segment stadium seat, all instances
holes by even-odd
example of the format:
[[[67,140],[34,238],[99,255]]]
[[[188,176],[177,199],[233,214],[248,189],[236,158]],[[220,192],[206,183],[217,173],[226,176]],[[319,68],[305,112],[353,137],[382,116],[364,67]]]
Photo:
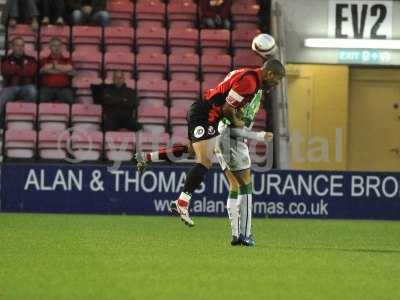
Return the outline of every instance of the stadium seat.
[[[109,77],[112,73],[113,71],[117,70],[121,70],[125,73],[125,77],[128,78],[132,78],[133,76],[135,64],[135,60],[134,55],[133,53],[115,52],[108,52],[105,54],[104,61],[106,76]]]
[[[70,38],[70,27],[68,26],[63,26],[50,25],[46,26],[42,26],[40,30],[40,48],[42,49],[46,48],[49,43],[50,40],[55,37],[60,39],[67,50],[69,50]]]
[[[137,80],[137,91],[138,97],[142,103],[148,102],[163,106],[165,104],[167,99],[167,91],[168,89],[166,80],[149,80]]]
[[[6,111],[5,118],[6,128],[11,130],[33,130],[35,126],[37,113],[37,105],[34,103],[14,102],[10,102],[6,104]]]
[[[137,49],[139,53],[147,53],[145,52],[154,53],[164,53],[166,45],[166,31],[164,28],[151,26],[147,26],[145,27],[141,27],[136,30],[136,41]]]
[[[196,27],[197,23],[197,5],[191,0],[171,0],[167,8],[167,15],[170,28],[192,28]]]
[[[169,57],[169,70],[170,76],[172,80],[178,79],[197,80],[199,71],[199,55],[192,53],[183,53],[181,54],[171,54]]]
[[[101,75],[102,65],[102,53],[95,51],[86,51],[82,49],[73,52],[72,56],[72,60],[74,65],[75,70],[77,71],[79,76],[87,76],[98,77]]]
[[[92,104],[93,102],[92,94],[91,85],[100,84],[102,83],[102,79],[98,77],[94,76],[87,76],[83,75],[85,76],[77,76],[73,78],[72,85],[75,89],[76,101],[79,103]]]
[[[89,131],[91,132],[83,131],[74,131],[71,136],[71,148],[73,152],[73,155],[76,160],[83,161],[95,161],[99,160],[102,156],[103,148],[103,133],[99,131]]]
[[[258,29],[242,28],[236,28],[236,29],[232,31],[232,46],[235,51],[238,49],[244,49],[248,51],[250,50],[251,52],[251,46],[253,38],[262,32]],[[236,51],[235,54],[237,54]]]
[[[187,112],[192,104],[195,102],[193,99],[171,99],[171,109],[178,108],[185,110]]]
[[[132,52],[134,45],[134,32],[133,28],[127,27],[107,27],[104,29],[105,43],[105,47],[107,52],[128,52],[126,53]]]
[[[170,124],[172,127],[173,129],[174,125],[187,125],[187,110],[183,109],[185,108],[173,106],[170,110]],[[172,130],[173,132],[175,131],[173,130]]]
[[[200,32],[200,43],[202,54],[227,54],[230,46],[230,34],[229,30],[221,29],[202,29]]]
[[[30,130],[19,130],[11,129],[5,131],[5,155],[7,158],[20,159],[31,159],[35,156],[36,148],[37,135],[36,131]]]
[[[227,74],[231,69],[231,58],[229,55],[225,54],[204,54],[201,58],[201,67],[203,75],[210,73]]]
[[[38,36],[38,32],[33,30],[32,29],[29,25],[23,24],[19,24],[14,27],[8,27],[8,34],[7,36],[9,44],[13,39],[17,37],[21,37],[24,39],[25,43],[25,49],[28,50],[28,49],[33,50],[37,48]]]
[[[169,135],[166,133],[158,133],[140,132],[138,135],[136,147],[138,151],[157,151],[160,147],[164,147],[168,145],[169,139]]]
[[[128,27],[132,26],[133,15],[134,11],[134,5],[132,2],[126,1],[107,1],[107,11],[109,12],[111,20],[111,26],[123,26]]]
[[[43,159],[58,160],[63,160],[67,158],[69,146],[68,144],[70,139],[70,135],[69,131],[63,130],[41,130],[38,134],[38,154],[39,158]]]
[[[199,31],[194,28],[171,28],[168,32],[169,36],[168,37],[168,42],[169,42],[168,46],[172,54],[185,53],[195,53],[198,51],[199,43]]]
[[[183,124],[181,125],[176,125],[172,126],[172,136],[171,138],[175,143],[177,139],[178,141],[177,137],[181,137],[178,139],[184,138],[182,144],[186,144],[184,142],[188,141],[188,128],[187,124]]]
[[[253,127],[256,130],[265,130],[266,126],[267,118],[267,113],[265,109],[261,108],[260,108],[259,112],[256,114]]]
[[[143,130],[147,132],[160,133],[165,132],[165,128],[167,124],[168,118],[168,108],[158,103],[142,102],[138,109],[138,120],[143,126]]]
[[[50,130],[57,131],[64,130],[68,128],[69,119],[70,115],[70,108],[68,104],[60,103],[39,103],[38,121],[40,130]]]
[[[165,4],[159,0],[138,0],[136,4],[136,13],[135,17],[137,24],[137,28],[156,27],[160,27],[160,28],[164,26],[165,18]]]
[[[197,81],[181,79],[177,80],[170,81],[169,86],[169,99],[172,101],[179,99],[190,100],[195,101],[199,99],[200,97],[200,83]]]
[[[263,63],[263,62],[262,58],[250,50],[249,51],[248,49],[247,54],[241,55],[235,55],[233,58],[233,67],[234,69],[248,67],[252,68],[261,67]]]
[[[99,51],[102,41],[102,28],[98,26],[72,26],[72,41],[75,51],[82,50],[87,52],[94,51]]]
[[[73,104],[71,110],[71,122],[74,129],[75,130],[91,132],[100,130],[100,126],[102,122],[102,109],[101,105],[89,104]]]
[[[135,90],[136,90],[136,81],[133,79],[125,78],[125,80],[126,86]],[[110,76],[106,78],[105,83],[106,84],[113,84],[113,80],[112,76]]]
[[[234,2],[232,5],[231,10],[232,19],[234,23],[235,28],[253,28],[253,29],[257,28],[259,23],[258,16],[259,10],[260,8],[258,4],[238,2]]]
[[[136,140],[134,132],[105,132],[105,155],[107,160],[114,161],[130,161],[133,157],[134,152],[135,148],[135,140]]]
[[[204,79],[201,86],[202,93],[203,95],[205,91],[209,89],[214,88],[225,78],[225,75],[223,74],[214,74],[210,73],[212,74],[207,74],[203,76],[203,80]]]
[[[137,73],[139,79],[146,79],[163,80],[166,76],[165,72],[167,68],[167,58],[165,54],[155,53],[142,53],[137,55]]]

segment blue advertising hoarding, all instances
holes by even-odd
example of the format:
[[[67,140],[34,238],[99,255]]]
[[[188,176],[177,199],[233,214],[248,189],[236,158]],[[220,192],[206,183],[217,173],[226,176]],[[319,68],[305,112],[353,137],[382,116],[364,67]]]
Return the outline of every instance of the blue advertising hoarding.
[[[142,174],[138,173],[134,167],[124,166],[117,169],[111,169],[102,165],[87,165],[15,164],[7,163],[2,165],[1,174],[1,210],[9,212],[41,212],[161,215],[168,214],[168,206],[170,201],[174,200],[182,189],[188,165],[174,166],[164,165],[154,166]],[[263,173],[254,172],[254,215],[260,217],[331,218],[374,219],[400,219],[400,173],[378,173],[295,171],[274,171]],[[226,216],[227,184],[221,171],[217,168],[210,171],[205,181],[192,197],[191,210],[193,215]]]

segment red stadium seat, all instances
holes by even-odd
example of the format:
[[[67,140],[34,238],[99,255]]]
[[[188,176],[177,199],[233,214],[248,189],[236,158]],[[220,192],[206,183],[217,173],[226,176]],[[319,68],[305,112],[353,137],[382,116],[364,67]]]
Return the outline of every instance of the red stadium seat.
[[[93,76],[93,77],[101,75],[102,65],[102,53],[98,52],[93,52],[81,50],[78,50],[72,53],[72,60],[75,68],[80,76],[84,75],[85,76]]]
[[[104,59],[105,65],[105,70],[107,74],[107,78],[111,73],[111,72],[116,70],[120,70],[124,71],[124,72],[127,77],[125,78],[132,78],[133,76],[134,69],[135,65],[135,60],[134,55],[133,53],[115,52],[107,52],[105,55]]]
[[[202,93],[203,95],[205,91],[209,89],[214,88],[225,78],[225,75],[223,74],[214,74],[210,73],[212,74],[206,74],[203,76],[202,89]]]
[[[136,15],[135,15],[137,22],[138,28],[143,28],[152,26],[156,26],[161,28],[164,24],[165,20],[165,4],[158,0],[139,0],[136,4]]]
[[[256,4],[250,3],[233,2],[231,9],[232,19],[235,25],[235,28],[257,28],[259,22],[258,18],[258,14],[260,9],[260,6]]]
[[[134,89],[136,89],[136,81],[133,79],[125,78],[125,83],[127,87]],[[110,76],[106,78],[105,83],[108,84],[113,84],[113,80],[112,76]]]
[[[133,28],[127,27],[106,27],[104,33],[105,39],[105,43],[106,51],[111,52],[113,51],[118,52],[131,52],[133,48],[134,44],[134,32]]]
[[[167,124],[168,116],[168,107],[155,103],[146,102],[142,102],[138,109],[138,120],[143,126],[143,130],[147,132],[160,133],[165,132],[165,128]]]
[[[137,91],[138,97],[141,101],[141,103],[148,102],[152,103],[156,103],[160,105],[164,105],[166,101],[167,97],[167,91],[168,89],[166,80],[151,80],[145,79],[147,80],[137,80]]]
[[[32,130],[36,121],[37,111],[37,105],[34,103],[14,102],[10,102],[6,104],[6,108],[5,121],[7,129],[24,130]]]
[[[103,133],[99,131],[93,131],[89,132],[85,131],[73,131],[71,138],[71,150],[72,148],[74,158],[80,161],[95,161],[100,159],[102,155],[103,149]]]
[[[260,108],[259,112],[256,114],[253,127],[256,130],[265,130],[266,126],[267,118],[267,113],[265,109],[261,108]]]
[[[132,25],[131,22],[133,20],[134,6],[132,2],[124,1],[108,1],[107,4],[107,11],[109,12],[111,20],[111,25],[114,26],[124,26],[129,27]]]
[[[182,54],[171,54],[169,57],[169,70],[172,80],[179,79],[183,78],[189,80],[197,80],[199,71],[199,55],[192,53],[186,53]]]
[[[244,55],[235,55],[233,58],[233,68],[236,69],[245,67],[249,67],[253,68],[262,66],[263,62],[262,58],[250,50],[248,50],[248,53]]]
[[[24,39],[26,47],[27,48],[35,49],[37,46],[38,32],[33,30],[32,29],[29,25],[23,24],[19,24],[14,27],[8,27],[8,43],[12,42],[13,39],[17,37],[21,37]]]
[[[238,28],[233,31],[232,32],[232,46],[235,50],[241,48],[248,50],[252,49],[251,48],[252,41],[254,37],[261,33],[259,29],[239,28]]]
[[[43,159],[58,160],[63,160],[67,158],[69,146],[68,144],[70,139],[70,135],[69,131],[61,130],[41,130],[38,134],[38,152],[39,158]]]
[[[40,30],[40,48],[42,49],[46,47],[51,39],[55,37],[60,39],[66,49],[69,49],[70,37],[70,27],[68,26],[63,26],[49,25],[47,26],[42,26]]]
[[[184,111],[188,111],[190,107],[195,101],[192,99],[172,99],[171,102],[172,108],[180,108],[186,110]]]
[[[170,51],[174,54],[183,53],[196,53],[199,46],[199,31],[194,28],[171,28],[169,31],[169,39],[168,37]]]
[[[195,101],[199,99],[200,97],[200,83],[197,81],[179,79],[181,80],[174,80],[170,82],[169,87],[169,97],[172,101],[178,99],[191,100]]]
[[[135,149],[135,140],[136,140],[134,132],[105,132],[105,150],[106,158],[111,161],[129,161],[133,158],[133,154]]]
[[[183,109],[185,108],[177,107],[175,106],[170,109],[170,124],[173,125],[187,125],[187,119],[186,121],[187,114],[187,110]]]
[[[137,70],[139,79],[146,79],[163,80],[165,77],[165,72],[167,68],[167,58],[165,54],[155,53],[142,53],[137,55]]]
[[[36,145],[37,135],[36,131],[30,130],[15,130],[11,129],[5,131],[5,153],[4,153],[7,158],[26,159],[31,159],[34,157],[36,150]]]
[[[140,151],[157,151],[160,147],[164,147],[167,146],[169,139],[169,135],[166,133],[158,133],[140,132],[138,136],[137,143],[137,149]]]
[[[231,69],[231,58],[229,55],[225,54],[203,54],[201,60],[201,66],[203,75],[209,73],[227,74]]]
[[[136,30],[136,43],[139,53],[151,52],[152,53],[163,53],[165,49],[166,45],[166,32],[164,28],[147,26],[145,27],[141,27]]]
[[[213,30],[215,29],[204,29],[200,31],[200,43],[203,54],[222,54],[227,53],[230,46],[230,34],[229,30],[221,29]]]
[[[72,33],[72,40],[73,46],[76,51],[81,49],[87,51],[96,51],[100,50],[100,46],[102,42],[102,28],[97,26],[73,26]]]
[[[93,84],[100,84],[102,83],[102,79],[98,77],[90,76],[78,76],[73,79],[72,85],[76,90],[77,102],[79,103],[92,104],[93,102],[91,86]]]
[[[167,8],[167,14],[170,28],[195,28],[197,21],[197,5],[191,0],[171,0]]]
[[[60,103],[40,103],[39,106],[38,121],[40,130],[54,130],[58,131],[67,129],[69,121],[70,113],[70,108],[68,104]]]
[[[81,131],[95,131],[100,130],[100,125],[102,121],[102,108],[100,105],[88,104],[73,104],[71,111],[71,122],[74,129]]]

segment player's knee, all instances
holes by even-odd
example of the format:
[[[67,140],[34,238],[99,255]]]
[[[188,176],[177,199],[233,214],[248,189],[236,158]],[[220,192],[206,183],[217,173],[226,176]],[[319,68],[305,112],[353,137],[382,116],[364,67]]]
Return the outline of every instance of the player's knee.
[[[208,169],[210,169],[212,166],[212,162],[209,158],[205,157],[201,156],[203,157],[198,157],[197,162],[201,164],[207,168]]]

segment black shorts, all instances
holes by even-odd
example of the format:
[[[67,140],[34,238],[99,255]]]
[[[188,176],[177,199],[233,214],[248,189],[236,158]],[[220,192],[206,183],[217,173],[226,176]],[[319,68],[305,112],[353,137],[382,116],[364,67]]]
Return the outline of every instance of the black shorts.
[[[210,123],[208,119],[209,111],[209,107],[205,104],[199,101],[192,104],[187,114],[188,130],[188,137],[191,142],[195,142],[203,140],[207,140],[219,135],[218,128],[218,121]]]

